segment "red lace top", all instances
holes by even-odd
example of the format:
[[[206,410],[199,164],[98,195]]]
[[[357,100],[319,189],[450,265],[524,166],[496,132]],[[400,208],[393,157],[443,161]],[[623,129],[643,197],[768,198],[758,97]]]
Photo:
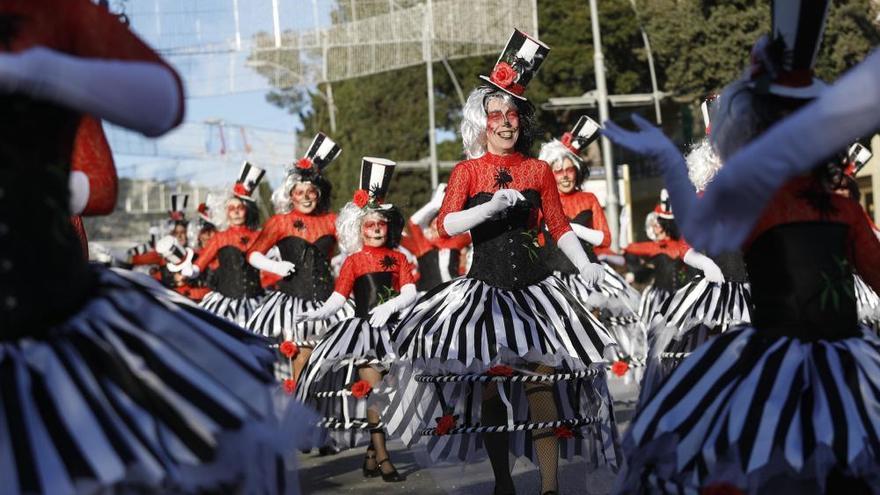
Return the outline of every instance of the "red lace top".
[[[414,283],[413,272],[413,267],[401,252],[385,247],[376,248],[365,246],[359,251],[347,257],[344,262],[335,285],[334,291],[348,298],[358,277],[371,273],[382,272],[392,272],[393,289],[399,292],[402,286]]]
[[[106,215],[111,213],[115,206],[117,194],[117,176],[111,151],[99,120],[89,116],[84,116],[81,120],[75,137],[72,160],[71,169],[85,173],[89,181],[89,196],[87,204],[82,214],[83,216],[96,215]]]
[[[588,210],[592,212],[592,225],[587,227],[597,230],[602,231],[604,235],[602,243],[594,248],[605,248],[610,246],[611,242],[611,233],[603,209],[600,204],[598,199],[593,193],[584,191],[576,191],[569,194],[560,194],[560,199],[564,213],[571,221],[580,213]]]
[[[336,236],[336,214],[331,212],[318,215],[305,215],[294,210],[286,214],[274,215],[267,221],[258,238],[250,248],[249,252],[256,252],[265,253],[280,240],[289,237],[298,237],[312,243],[325,236]]]
[[[443,249],[460,250],[469,245],[471,241],[470,235],[466,233],[450,237],[439,237],[431,239],[426,237],[422,228],[410,221],[409,226],[410,235],[401,239],[401,245],[413,254],[416,258],[420,257],[434,249]]]
[[[670,239],[662,241],[646,241],[633,243],[624,248],[624,253],[642,257],[651,257],[662,254],[674,259],[683,259],[690,247],[684,240],[674,240]]]
[[[555,178],[549,165],[545,162],[516,153],[502,156],[487,153],[480,158],[464,161],[457,164],[450,175],[445,196],[438,218],[438,230],[443,237],[450,237],[443,226],[446,215],[463,209],[468,199],[482,192],[492,194],[499,189],[534,190],[540,194],[543,218],[551,235],[556,240],[571,229],[561,205]]]
[[[788,182],[773,197],[744,245],[744,251],[748,251],[752,243],[763,233],[777,225],[806,222],[835,222],[849,225],[847,252],[847,258],[867,284],[876,290],[880,290],[880,242],[874,234],[860,205],[852,200],[841,196],[831,195],[831,203],[836,212],[824,214],[812,206],[802,195],[803,191],[811,187],[814,179],[805,177],[798,177]]]
[[[135,266],[144,265],[164,265],[165,261],[159,253],[154,250],[152,250],[143,254],[137,255],[132,256],[131,260],[131,264]]]
[[[198,254],[195,265],[198,266],[200,271],[204,271],[216,257],[219,250],[225,247],[230,246],[235,247],[244,253],[248,253],[252,249],[260,235],[260,230],[252,230],[245,226],[232,226],[223,231],[215,233],[209,240],[205,246]]]

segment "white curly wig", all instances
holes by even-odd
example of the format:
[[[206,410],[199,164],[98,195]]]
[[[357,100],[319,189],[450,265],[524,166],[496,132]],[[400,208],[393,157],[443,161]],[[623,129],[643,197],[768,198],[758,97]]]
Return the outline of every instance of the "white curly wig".
[[[474,159],[483,156],[486,152],[486,137],[487,115],[486,111],[487,97],[502,99],[511,106],[516,106],[514,98],[508,94],[486,86],[480,86],[471,92],[463,108],[462,114],[461,133],[464,151],[467,159]]]
[[[686,161],[688,169],[688,176],[698,192],[705,190],[708,185],[714,178],[722,166],[722,163],[708,139],[705,138],[695,145],[686,156]]]
[[[352,202],[347,202],[340,211],[336,220],[337,240],[342,251],[347,255],[357,252],[363,247],[362,234],[361,229],[364,218],[370,210],[360,208]]]
[[[579,169],[584,165],[580,157],[576,155],[558,140],[553,138],[551,141],[544,143],[541,147],[538,158],[547,163],[552,167],[557,163],[566,158],[571,159],[575,166]]]

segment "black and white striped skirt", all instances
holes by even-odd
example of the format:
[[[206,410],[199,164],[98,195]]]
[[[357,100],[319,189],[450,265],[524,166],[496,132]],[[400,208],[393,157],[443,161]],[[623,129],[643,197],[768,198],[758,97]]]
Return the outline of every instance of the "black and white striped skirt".
[[[637,311],[639,302],[639,294],[615,271],[608,265],[604,263],[602,265],[605,271],[605,278],[596,286],[592,286],[585,283],[579,274],[570,274],[558,272],[554,273],[587,309],[592,309],[604,310],[615,316],[632,315]]]
[[[0,475],[5,493],[69,494],[78,493],[193,493],[213,490],[246,493],[272,493],[298,491],[296,486],[283,487],[283,463],[277,462],[284,449],[297,448],[296,432],[282,431],[277,419],[278,405],[274,401],[287,402],[285,416],[311,417],[304,407],[277,395],[280,391],[270,372],[273,358],[264,340],[202,309],[148,277],[132,272],[92,267],[97,281],[94,294],[76,314],[48,331],[46,337],[0,341]],[[300,427],[304,424],[291,422],[287,425]]]
[[[876,332],[880,332],[880,296],[869,286],[865,283],[863,279],[857,275],[854,275],[855,283],[855,294],[857,303],[858,313],[860,321],[873,328]]]
[[[354,316],[354,306],[349,302],[335,315],[329,319],[320,321],[306,321],[294,323],[296,315],[319,308],[323,305],[323,301],[314,301],[297,298],[280,291],[275,291],[269,293],[260,305],[254,311],[247,323],[246,327],[255,333],[271,338],[277,342],[286,341],[293,341],[298,347],[314,347],[324,334],[326,330],[339,321]]]
[[[655,316],[660,313],[665,303],[672,297],[673,293],[667,290],[658,288],[652,284],[645,288],[642,294],[639,309],[639,315],[642,321],[646,325],[650,325]]]
[[[224,296],[220,292],[212,291],[205,296],[199,304],[199,306],[210,312],[227,319],[243,327],[247,324],[251,316],[260,304],[264,296],[254,297],[232,298]]]
[[[641,408],[625,437],[624,450],[627,457],[627,471],[619,478],[617,493],[700,493],[700,488],[725,482],[749,494],[760,493],[772,483],[787,479],[790,487],[799,482],[820,490],[830,472],[863,479],[877,492],[880,477],[880,339],[864,326],[860,337],[829,341],[809,341],[767,335],[752,327],[737,327],[711,340],[685,359]]]
[[[692,329],[701,325],[711,328],[717,328],[721,333],[731,326],[751,322],[752,303],[749,284],[733,282],[714,283],[702,278],[686,285],[675,293],[664,305],[661,312],[668,325],[674,326],[682,335]],[[696,342],[692,350],[703,342]]]

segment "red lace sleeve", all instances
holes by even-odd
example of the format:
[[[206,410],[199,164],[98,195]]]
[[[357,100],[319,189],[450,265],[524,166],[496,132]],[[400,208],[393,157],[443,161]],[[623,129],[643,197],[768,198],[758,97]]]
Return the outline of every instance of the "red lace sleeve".
[[[540,189],[543,219],[551,236],[557,241],[565,233],[571,231],[569,220],[565,214],[562,207],[555,179],[551,169],[547,163],[542,161],[537,161],[537,166],[543,167]]]
[[[409,246],[403,246],[415,256],[420,257],[421,256],[431,249],[429,241],[427,240],[421,227],[411,222],[408,223],[410,235],[408,243]]]
[[[624,253],[642,257],[655,256],[660,251],[657,243],[650,241],[645,241],[643,242],[630,243],[628,246],[624,248]]]
[[[437,220],[437,226],[439,234],[444,238],[449,238],[450,236],[446,231],[444,224],[445,217],[450,213],[461,211],[464,207],[469,195],[470,180],[470,175],[467,166],[467,162],[460,162],[452,171],[448,182],[446,192]]]
[[[254,252],[259,252],[264,254],[276,244],[283,234],[280,227],[282,215],[273,215],[266,223],[264,227],[260,232],[258,237],[248,251],[248,255]]]
[[[200,272],[204,272],[208,266],[216,257],[217,253],[221,246],[220,245],[223,241],[223,233],[217,233],[211,237],[205,247],[200,251],[194,265],[198,266]]]
[[[132,256],[131,263],[133,266],[148,265],[160,265],[163,260],[161,256],[154,250],[140,255],[136,255]]]
[[[593,224],[593,229],[602,231],[604,235],[602,243],[594,248],[606,248],[611,246],[611,234],[604,211],[595,195],[588,193],[590,195]]]
[[[348,298],[353,288],[355,280],[357,276],[355,272],[356,259],[357,253],[356,253],[346,258],[340,270],[339,276],[336,281],[334,291]]]
[[[410,284],[414,284],[415,282],[414,274],[415,268],[406,258],[402,253],[397,253],[398,257],[398,281],[399,287],[397,288],[398,292],[403,286]]]
[[[90,116],[84,116],[78,126],[73,147],[71,163],[71,170],[81,171],[87,175],[89,183],[89,197],[82,215],[106,215],[111,213],[114,209],[117,197],[117,175],[111,151],[99,120]]]
[[[684,260],[683,259],[686,254],[691,248],[691,247],[687,242],[682,239],[677,242],[677,244],[673,258],[674,257]]]

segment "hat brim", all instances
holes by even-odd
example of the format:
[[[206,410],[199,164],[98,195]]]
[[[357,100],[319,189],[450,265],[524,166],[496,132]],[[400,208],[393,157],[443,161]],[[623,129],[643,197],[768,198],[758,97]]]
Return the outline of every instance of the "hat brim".
[[[186,256],[183,262],[176,265],[166,261],[166,268],[172,273],[177,273],[181,271],[183,267],[192,262],[194,252],[190,247],[185,248],[186,252]]]
[[[516,94],[500,86],[492,81],[488,76],[480,75],[479,78],[484,81],[488,83],[494,87],[520,100],[525,101],[529,101],[525,97]]]
[[[771,83],[767,91],[771,94],[783,97],[801,99],[814,99],[821,95],[828,86],[825,82],[817,78],[813,78],[812,82],[809,86],[795,87]],[[754,82],[749,86],[754,87]]]

